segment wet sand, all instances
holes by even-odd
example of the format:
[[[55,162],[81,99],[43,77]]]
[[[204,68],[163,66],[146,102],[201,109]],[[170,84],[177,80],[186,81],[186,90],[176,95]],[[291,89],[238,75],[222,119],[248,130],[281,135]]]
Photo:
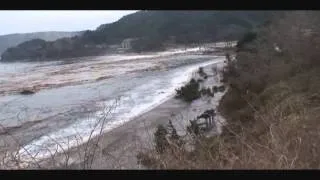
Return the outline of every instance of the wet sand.
[[[94,169],[141,169],[137,163],[136,155],[141,151],[152,148],[153,146],[153,135],[158,124],[168,124],[168,120],[179,113],[189,105],[179,100],[173,98],[169,100],[150,111],[119,127],[113,130],[102,135],[99,144],[100,147],[97,151],[96,156],[91,168]],[[83,168],[79,164],[73,168]]]
[[[151,110],[116,128],[97,137],[93,138],[91,142],[99,141],[92,164],[92,166],[85,168],[94,169],[142,169],[144,168],[138,165],[136,157],[137,153],[153,147],[153,134],[158,124],[167,124],[170,119],[179,119],[188,122],[188,120],[192,119],[204,111],[217,105],[220,98],[222,97],[223,93],[217,95],[213,98],[204,98],[197,100],[190,104],[187,104],[178,99],[172,98],[168,100]],[[76,147],[56,156],[56,161],[52,161],[52,159],[46,159],[41,162],[41,167],[48,168],[60,168],[83,169],[84,153],[86,147],[86,143]],[[210,86],[214,85],[214,82],[221,82],[213,77],[209,77],[207,80]],[[181,128],[185,128],[185,122],[176,122],[182,124]],[[66,154],[68,155],[68,165],[65,164]],[[211,66],[207,67],[210,71]]]
[[[99,137],[96,137],[91,140],[96,142],[99,138],[98,148],[96,148],[94,159],[91,166],[84,167],[84,154],[83,154],[86,144],[81,145],[75,148],[72,148],[68,153],[70,156],[67,168],[64,156],[60,156],[58,161],[63,162],[62,164],[44,165],[49,168],[56,168],[60,165],[60,168],[77,169],[81,169],[85,168],[92,169],[146,169],[138,164],[137,161],[136,155],[140,152],[153,148],[153,135],[156,129],[159,124],[165,125],[171,119],[179,134],[183,133],[188,122],[188,120],[192,119],[204,111],[210,108],[215,108],[222,97],[225,93],[216,93],[215,97],[211,98],[207,97],[201,98],[189,104],[175,98],[171,98],[153,109],[139,116],[125,124],[108,132],[104,133]],[[221,85],[219,78],[213,77],[209,77],[206,83],[202,84],[202,86],[209,85]],[[205,68],[210,69],[212,65]],[[216,129],[214,133],[221,130]]]

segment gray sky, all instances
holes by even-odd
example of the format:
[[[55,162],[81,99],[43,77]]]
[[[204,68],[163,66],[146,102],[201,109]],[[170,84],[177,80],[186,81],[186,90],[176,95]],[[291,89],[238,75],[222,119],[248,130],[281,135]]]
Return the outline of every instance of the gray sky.
[[[33,11],[6,11],[0,10],[0,35],[15,33],[42,32],[40,31],[69,31],[92,30],[98,27],[99,25],[116,21],[125,15],[135,12],[137,11],[132,10],[111,10],[99,11],[95,10],[89,11],[80,11],[76,10],[64,11],[58,11],[54,10],[48,11],[39,11],[41,10]]]

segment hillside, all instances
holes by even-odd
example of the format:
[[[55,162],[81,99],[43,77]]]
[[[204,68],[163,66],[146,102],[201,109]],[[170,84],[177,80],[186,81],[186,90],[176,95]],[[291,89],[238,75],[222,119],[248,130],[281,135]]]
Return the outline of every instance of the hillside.
[[[76,36],[82,34],[78,32],[56,32],[52,31],[50,32],[43,32],[27,33],[15,34],[1,35],[0,38],[0,53],[2,53],[8,48],[16,46],[21,43],[26,42],[24,41],[29,41],[33,39],[42,39],[46,41],[53,41],[59,39],[59,38]]]
[[[7,61],[22,60],[27,59],[32,60],[36,59],[41,60],[69,57],[96,55],[102,54],[112,50],[111,45],[120,44],[124,39],[131,38],[137,39],[132,44],[132,50],[138,52],[160,50],[164,49],[166,43],[183,44],[198,43],[225,40],[235,40],[242,36],[243,33],[268,19],[272,12],[270,11],[141,11],[125,16],[116,22],[99,26],[95,31],[85,31],[82,36],[71,38],[65,38],[51,42],[32,41],[9,49],[2,54],[2,60]]]
[[[306,11],[293,11],[288,13],[282,18],[275,18],[269,23],[262,26],[254,32],[249,33],[239,41],[235,60],[230,59],[224,73],[224,81],[229,90],[223,97],[217,110],[226,118],[227,123],[219,136],[206,137],[202,134],[190,133],[192,140],[186,140],[182,137],[175,137],[177,143],[169,145],[166,139],[159,139],[165,135],[155,137],[156,146],[165,145],[164,150],[160,152],[154,151],[141,153],[139,157],[143,165],[152,169],[262,169],[316,169],[320,167],[319,124],[320,110],[320,73],[319,48],[320,16],[318,12]],[[189,150],[182,145],[187,143],[195,145],[193,150]],[[157,133],[161,130],[170,137],[169,130],[158,128]]]

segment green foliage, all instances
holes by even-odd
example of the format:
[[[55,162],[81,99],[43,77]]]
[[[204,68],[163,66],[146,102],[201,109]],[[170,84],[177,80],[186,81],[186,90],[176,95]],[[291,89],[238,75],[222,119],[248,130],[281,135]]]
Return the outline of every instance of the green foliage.
[[[203,67],[199,67],[199,68],[198,72],[200,76],[205,77],[203,78],[207,79],[207,74],[204,72]]]
[[[227,40],[236,40],[240,38],[245,31],[267,20],[270,13],[272,12],[266,11],[138,11],[138,12],[125,16],[116,22],[102,25],[93,31],[86,31],[77,37],[69,38],[65,41],[59,43],[65,44],[57,46],[56,41],[51,42],[47,42],[42,46],[42,50],[32,49],[26,50],[18,46],[5,52],[2,56],[2,60],[15,60],[28,58],[31,59],[45,59],[95,55],[99,55],[106,51],[106,48],[100,48],[101,45],[109,45],[120,44],[125,38],[136,38],[140,39],[133,44],[133,50],[137,52],[164,50],[163,44],[174,37],[176,44],[204,43],[207,42]],[[68,48],[59,48],[64,46]]]
[[[222,92],[226,91],[225,90],[225,86],[223,85],[219,86],[214,86],[212,87],[213,93]]]
[[[255,32],[249,32],[245,34],[242,38],[242,39],[239,40],[236,46],[239,49],[237,50],[244,48],[245,45],[248,44],[253,41],[257,38],[257,33]]]
[[[214,92],[210,90],[212,89],[208,88],[203,88],[203,90],[202,88],[200,92],[201,94],[201,95],[205,96],[205,95],[209,96],[214,97]]]
[[[158,51],[165,50],[163,43],[160,37],[154,36],[152,37],[147,37],[141,38],[132,42],[132,50],[136,52],[154,51]]]
[[[225,86],[223,85],[221,86],[219,86],[218,89],[219,92],[224,92],[225,90]]]
[[[218,87],[217,86],[213,86],[212,89],[214,93],[217,93],[218,91]]]
[[[198,99],[201,95],[200,91],[199,90],[199,84],[195,79],[191,79],[191,81],[189,83],[177,90],[176,91],[177,93],[176,98],[178,98],[182,99],[187,102],[191,102],[196,99]]]

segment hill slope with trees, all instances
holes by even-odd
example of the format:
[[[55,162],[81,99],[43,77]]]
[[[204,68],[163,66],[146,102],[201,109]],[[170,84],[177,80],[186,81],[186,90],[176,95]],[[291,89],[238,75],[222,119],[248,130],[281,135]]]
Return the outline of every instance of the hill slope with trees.
[[[86,31],[81,35],[76,37],[59,39],[55,41],[46,42],[35,40],[23,43],[15,47],[9,49],[2,54],[2,61],[29,60],[42,60],[95,55],[99,55],[108,52],[110,45],[120,44],[124,39],[131,38],[138,39],[132,43],[132,50],[137,52],[148,51],[161,50],[165,48],[165,43],[170,42],[176,44],[181,44],[200,43],[225,40],[237,40],[249,29],[251,29],[265,21],[274,12],[270,11],[138,11],[138,12],[128,15],[113,23],[101,25],[95,31]]]
[[[229,60],[224,73],[224,81],[228,90],[221,100],[218,110],[226,119],[227,123],[224,127],[222,133],[218,136],[207,137],[202,134],[196,136],[191,132],[194,138],[188,141],[179,136],[174,138],[181,141],[168,145],[167,140],[161,143],[165,148],[160,152],[156,151],[159,139],[169,134],[167,129],[158,128],[157,132],[164,132],[162,136],[155,134],[155,151],[141,153],[138,157],[140,162],[145,166],[151,169],[286,169],[315,169],[320,167],[319,122],[320,112],[320,62],[318,58],[319,54],[320,23],[320,13],[316,11],[293,11],[285,14],[284,18],[275,18],[269,24],[262,26],[254,32],[248,33],[238,43],[235,61]],[[193,144],[195,149],[189,150],[181,144]]]
[[[23,42],[32,40],[33,39],[42,39],[46,41],[52,41],[56,40],[60,38],[69,37],[71,37],[82,34],[80,33],[82,32],[64,32],[53,31],[49,32],[43,32],[27,33],[15,34],[1,35],[0,38],[0,53],[2,53],[8,48],[16,46]]]

